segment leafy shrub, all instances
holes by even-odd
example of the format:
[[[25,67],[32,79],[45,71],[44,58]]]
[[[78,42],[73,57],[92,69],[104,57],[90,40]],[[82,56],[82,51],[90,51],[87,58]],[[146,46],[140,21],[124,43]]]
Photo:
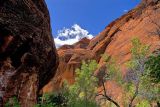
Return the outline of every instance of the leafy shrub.
[[[152,55],[152,57],[151,55],[146,63],[146,64],[147,69],[149,69],[148,76],[151,80],[152,82],[156,83],[160,83],[160,55]]]
[[[151,107],[149,102],[146,100],[142,100],[141,102],[136,105],[136,107]]]
[[[35,107],[62,107],[66,106],[67,102],[67,100],[65,96],[60,93],[54,93],[50,94],[44,94],[41,98],[40,96],[40,100],[39,104],[35,105]]]
[[[18,101],[17,97],[12,97],[14,98],[10,98],[9,100],[5,105],[5,107],[20,107],[20,105]]]
[[[73,85],[69,86],[69,107],[90,107],[91,104],[91,107],[95,107],[97,106],[95,102],[95,99],[97,91],[96,88],[97,90],[97,84],[98,80],[94,75],[94,71],[96,70],[97,66],[97,64],[95,60],[91,60],[87,62],[87,63],[83,61],[82,64],[81,68],[76,70],[76,74],[75,83]]]

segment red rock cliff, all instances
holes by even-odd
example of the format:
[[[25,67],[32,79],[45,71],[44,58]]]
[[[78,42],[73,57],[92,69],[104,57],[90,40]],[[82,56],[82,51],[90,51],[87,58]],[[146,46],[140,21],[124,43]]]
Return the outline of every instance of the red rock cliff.
[[[12,97],[15,96],[17,97],[22,107],[33,107],[37,100],[37,95],[42,87],[49,82],[54,75],[58,64],[58,59],[55,46],[51,34],[50,22],[49,15],[46,4],[45,4],[44,0],[0,0],[0,106]]]
[[[55,78],[47,85],[45,87],[43,90],[45,92],[50,92],[58,89],[61,85],[63,80],[65,79],[69,81],[69,83],[73,83],[74,79],[75,69],[81,65],[81,61],[84,60],[92,59],[96,59],[99,64],[100,67],[97,69],[95,73],[97,74],[101,73],[101,69],[105,69],[105,64],[102,58],[101,57],[102,54],[107,54],[115,58],[120,65],[121,65],[122,72],[124,75],[126,71],[125,68],[126,68],[124,63],[130,59],[131,55],[130,48],[131,50],[131,41],[134,37],[138,37],[141,41],[147,44],[151,45],[151,51],[153,51],[160,48],[160,16],[160,1],[158,0],[142,0],[142,2],[134,9],[133,9],[121,17],[111,23],[98,35],[89,42],[89,44],[85,45],[87,47],[80,47],[75,46],[76,44],[66,47],[68,46],[62,46],[59,50],[58,48],[58,52],[60,59],[60,64],[57,71]],[[110,83],[106,83],[106,87],[111,89],[109,90],[111,90],[110,94],[119,99],[120,93],[117,92],[121,90],[117,88],[115,92],[115,85]]]

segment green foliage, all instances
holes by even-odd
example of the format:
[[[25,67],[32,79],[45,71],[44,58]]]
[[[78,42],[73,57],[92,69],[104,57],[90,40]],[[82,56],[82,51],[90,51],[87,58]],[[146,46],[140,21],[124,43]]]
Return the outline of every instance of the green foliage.
[[[127,64],[128,68],[129,68],[128,75],[128,80],[124,85],[125,89],[129,90],[125,92],[129,93],[127,95],[131,97],[134,96],[136,91],[137,91],[136,99],[137,98],[145,99],[147,100],[145,101],[140,102],[138,106],[136,107],[151,107],[144,104],[148,104],[146,101],[158,101],[159,99],[160,88],[160,84],[156,84],[158,83],[158,78],[159,76],[157,75],[159,71],[159,64],[160,59],[154,56],[151,56],[149,52],[150,46],[146,45],[141,43],[139,39],[136,38],[132,40],[132,44],[133,46],[131,50],[132,54],[132,58],[131,59]],[[136,90],[136,87],[138,87],[138,90]],[[149,58],[147,57],[150,56]]]
[[[154,55],[150,56],[147,62],[146,63],[146,68],[149,69],[147,73],[148,77],[150,78],[152,82],[156,83],[160,83],[160,54],[158,55]]]
[[[40,100],[39,104],[35,105],[35,107],[63,107],[67,105],[67,101],[68,101],[66,97],[64,97],[66,96],[61,93],[52,93],[50,94],[44,94],[41,98],[40,96]]]
[[[96,103],[95,99],[97,91],[96,89],[98,80],[97,79],[94,75],[94,71],[95,71],[98,65],[95,60],[92,60],[85,62],[83,60],[81,68],[76,70],[76,74],[75,83],[71,85],[68,85],[67,81],[64,81],[62,89],[60,90],[58,94],[47,94],[42,97],[45,100],[41,100],[40,104],[39,104],[34,107],[98,107],[98,105]]]
[[[73,103],[75,104],[69,105],[67,106],[70,107],[97,107],[99,106],[95,103],[97,102],[90,101],[86,100],[88,101],[84,100],[79,100],[75,102]]]
[[[135,85],[131,82],[127,82],[123,84],[123,87],[125,91],[127,99],[134,95],[135,89]]]
[[[5,107],[20,107],[20,105],[17,98],[15,97],[11,98],[10,99],[5,105]]]
[[[83,98],[84,98],[84,97],[88,99],[90,99],[96,95],[93,94],[97,92],[96,91],[95,88],[96,90],[98,80],[97,79],[94,75],[95,74],[93,74],[97,67],[97,64],[95,60],[91,61],[89,61],[88,64],[86,62],[82,62],[82,64],[81,69],[77,69],[76,72],[77,77],[76,77],[75,81],[76,79],[76,83],[72,86],[75,87],[79,90],[76,92],[79,92],[79,95],[83,93],[85,95],[80,97]]]
[[[150,76],[150,70],[145,70],[146,72],[145,73],[141,78],[140,91],[140,95],[147,99],[149,101],[160,101],[160,96],[159,98],[160,94],[160,84],[158,83],[153,82],[152,80],[153,80]]]
[[[131,56],[132,54],[131,59],[130,61],[126,63],[128,67],[128,68],[133,70],[137,73],[141,73],[144,72],[140,70],[144,70],[143,67],[144,69],[144,64],[146,60],[146,58],[149,53],[150,46],[148,45],[142,44],[138,38],[136,38],[132,39],[132,41]]]
[[[127,73],[125,77],[125,80],[126,82],[122,84],[122,88],[123,87],[125,91],[125,95],[126,99],[133,99],[132,98],[135,94],[136,91],[138,91],[137,95],[135,96],[137,97],[139,93],[139,86],[141,82],[141,79],[145,71],[144,72],[145,66],[146,56],[148,55],[149,51],[149,46],[141,43],[139,39],[137,38],[136,38],[132,39],[131,58],[130,61],[127,62],[126,65],[128,69]],[[126,100],[125,104],[126,103],[130,103],[130,101],[128,100]],[[135,88],[138,87],[138,90]]]
[[[120,69],[119,65],[117,64],[116,63],[115,59],[114,59],[109,56],[105,54],[102,56],[103,59],[106,63],[107,71],[105,77],[106,82],[108,80],[112,80],[120,84],[123,84],[124,80],[123,82],[123,77],[121,72]]]
[[[40,98],[41,102],[40,100],[39,104],[35,105],[35,107],[54,107],[55,104],[53,103],[51,97],[54,95],[52,94],[45,94],[41,97]]]
[[[150,46],[142,43],[140,41],[138,38],[134,38],[133,40],[132,38],[132,46],[131,50],[132,56],[132,61],[133,59],[137,60],[145,58],[149,53]]]
[[[87,63],[83,61],[82,64],[81,68],[76,70],[76,76],[75,80],[76,82],[72,85],[69,87],[69,93],[70,91],[69,98],[69,103],[71,107],[89,107],[89,105],[92,105],[93,107],[97,107],[95,106],[97,105],[93,106],[95,101],[96,94],[97,90],[95,89],[97,89],[97,85],[98,79],[94,76],[94,72],[96,69],[98,65],[95,60],[90,60],[92,61],[88,61]]]
[[[142,100],[141,102],[136,105],[136,107],[151,107],[149,102],[146,100]]]
[[[127,92],[126,97],[127,99],[131,99],[135,100],[136,98],[140,97],[142,91],[142,87],[144,87],[143,83],[144,82],[142,81],[146,79],[141,79],[146,75],[144,75],[146,71],[145,70],[145,63],[147,59],[147,55],[149,55],[149,52],[150,46],[144,44],[140,42],[141,41],[137,38],[134,38],[132,41],[131,56],[131,60],[126,63],[127,67],[128,67],[128,71],[125,78],[126,82],[127,83],[124,83],[123,87],[124,87],[126,94]],[[129,101],[128,101],[127,103],[133,103]]]

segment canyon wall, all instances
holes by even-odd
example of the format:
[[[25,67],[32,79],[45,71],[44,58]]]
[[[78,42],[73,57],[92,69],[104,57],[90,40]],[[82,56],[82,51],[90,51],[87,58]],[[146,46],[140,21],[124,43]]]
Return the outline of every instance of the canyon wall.
[[[52,79],[49,84],[44,87],[43,90],[44,93],[51,92],[59,90],[61,86],[63,81],[66,80],[71,84],[74,82],[75,72],[76,68],[81,66],[82,59],[83,60],[94,59],[98,62],[99,66],[99,67],[95,72],[96,75],[99,75],[103,73],[103,72],[106,68],[106,64],[103,60],[102,58],[102,54],[106,54],[113,58],[115,58],[117,64],[120,64],[122,73],[124,76],[127,70],[125,64],[126,62],[130,60],[131,56],[131,46],[132,48],[131,40],[136,37],[140,39],[140,41],[151,46],[151,52],[154,52],[160,48],[160,1],[158,0],[142,0],[142,1],[139,5],[111,23],[98,35],[92,39],[87,41],[86,37],[77,43],[72,45],[65,45],[58,49],[59,59],[60,57],[60,62],[55,78]],[[121,92],[120,94],[121,89],[117,87],[114,83],[110,82],[106,82],[106,88],[110,90],[109,95],[113,96],[113,98],[117,100],[121,99]],[[101,78],[103,77],[98,77]]]
[[[2,107],[4,103],[9,100],[13,97],[17,97],[22,107],[33,107],[34,104],[36,104],[38,94],[42,87],[49,82],[51,78],[55,75],[58,64],[58,59],[56,50],[52,36],[51,31],[49,13],[46,5],[44,0],[0,0],[0,107]]]

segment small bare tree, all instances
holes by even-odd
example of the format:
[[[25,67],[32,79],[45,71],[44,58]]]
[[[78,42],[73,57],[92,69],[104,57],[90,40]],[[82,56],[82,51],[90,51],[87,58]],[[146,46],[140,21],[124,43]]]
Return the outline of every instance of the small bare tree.
[[[133,103],[136,98],[140,93],[140,88],[139,90],[140,86],[142,77],[145,71],[145,62],[147,61],[147,57],[146,57],[149,52],[149,45],[146,45],[142,44],[138,38],[136,38],[132,40],[132,44],[133,46],[131,50],[132,57],[131,60],[127,63],[128,67],[128,72],[127,72],[125,80],[127,80],[127,82],[131,82],[129,83],[133,84],[134,89],[135,87],[133,95],[130,100],[129,103],[129,107],[133,107]]]

